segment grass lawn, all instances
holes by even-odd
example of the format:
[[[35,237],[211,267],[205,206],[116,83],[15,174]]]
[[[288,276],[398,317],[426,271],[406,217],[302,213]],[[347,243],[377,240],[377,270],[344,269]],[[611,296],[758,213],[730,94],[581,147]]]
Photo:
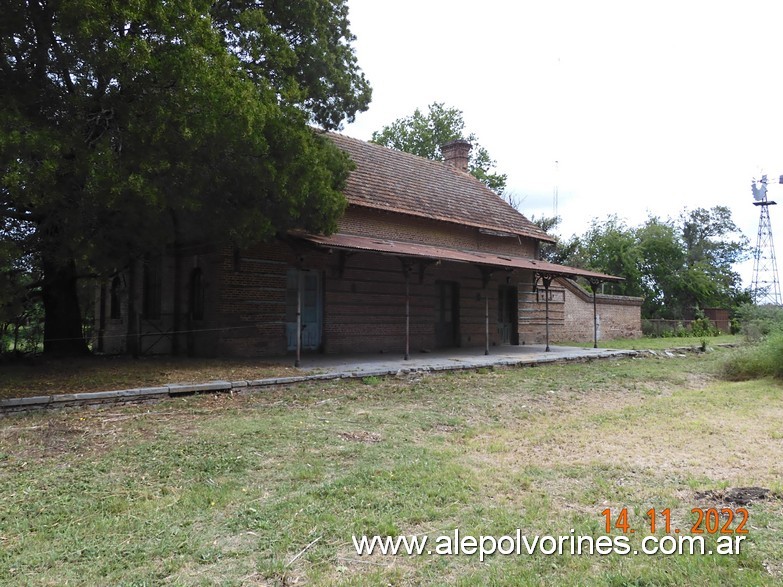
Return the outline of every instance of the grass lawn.
[[[748,342],[743,335],[720,335],[713,337],[676,337],[658,338],[646,337],[635,339],[621,339],[598,342],[600,348],[631,350],[660,350],[681,347],[701,347],[703,341],[706,341],[708,347],[713,347],[720,344],[733,344],[740,345]],[[566,346],[593,347],[593,343],[577,342],[558,343]]]
[[[0,365],[0,399],[66,393],[100,391],[181,383],[201,383],[216,380],[241,380],[293,375],[298,373],[292,366],[263,362],[256,360],[196,359],[161,357],[148,357],[137,359],[126,357],[102,357],[96,356],[77,359],[57,360],[36,358]]]
[[[739,555],[574,555],[468,556],[357,555],[351,534],[422,534],[434,541],[440,534],[503,536],[520,529],[523,535],[604,535],[604,509],[616,516],[625,507],[637,535],[628,535],[631,545],[638,548],[650,508],[670,510],[672,525],[687,534],[695,520],[690,508],[722,507],[721,493],[729,487],[759,486],[783,492],[783,385],[777,381],[723,382],[713,376],[730,349],[712,353],[393,378],[317,383],[231,396],[198,396],[145,405],[33,413],[0,418],[0,584],[29,585],[591,585],[780,585],[783,580],[783,502],[777,497],[750,504],[746,538]]]

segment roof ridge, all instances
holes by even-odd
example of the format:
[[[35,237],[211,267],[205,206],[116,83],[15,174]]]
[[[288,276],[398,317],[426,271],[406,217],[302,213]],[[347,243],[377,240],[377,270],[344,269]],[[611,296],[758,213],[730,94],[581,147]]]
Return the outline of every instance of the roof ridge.
[[[476,227],[507,232],[530,238],[549,241],[554,239],[477,178],[442,161],[437,161],[332,131],[322,132],[349,156],[358,166],[349,176],[344,193],[351,204]]]

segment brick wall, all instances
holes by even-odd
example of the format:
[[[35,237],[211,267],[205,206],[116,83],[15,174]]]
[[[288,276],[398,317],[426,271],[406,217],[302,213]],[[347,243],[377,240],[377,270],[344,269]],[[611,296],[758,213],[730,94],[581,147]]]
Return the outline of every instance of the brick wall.
[[[249,357],[262,356],[277,356],[286,354],[286,326],[285,321],[286,299],[286,275],[288,268],[309,261],[292,246],[280,240],[237,251],[229,247],[223,248],[220,266],[222,289],[218,309],[222,331],[219,336],[219,354],[224,355]],[[313,265],[312,254],[308,264]]]
[[[568,279],[555,279],[550,288],[550,342],[560,342],[571,341],[588,342],[593,340],[593,304],[592,295]],[[641,298],[597,294],[596,302],[599,328],[599,340],[610,340],[620,338],[633,338],[641,336]],[[538,290],[534,293],[532,279],[520,294],[520,330],[525,332],[528,337],[525,342],[541,344],[545,341],[545,311],[544,290],[540,283]]]
[[[97,284],[96,289],[94,313],[95,321],[93,347],[98,352],[110,354],[121,354],[127,352],[126,341],[128,330],[128,302],[129,290],[126,271],[111,279]],[[115,317],[111,316],[112,298],[112,290],[117,297],[119,310]]]
[[[320,352],[405,353],[406,280],[403,263],[396,257],[372,253],[331,251],[291,239],[258,245],[247,249],[193,247],[181,249],[178,263],[172,254],[164,254],[161,265],[161,317],[152,320],[142,315],[143,273],[141,262],[135,266],[135,277],[128,270],[120,275],[121,317],[110,319],[110,284],[104,284],[105,294],[97,297],[96,317],[104,312],[103,328],[99,334],[105,353],[130,352],[129,342],[139,342],[142,353],[171,353],[176,345],[180,354],[262,357],[286,355],[289,335],[293,328],[288,273],[294,269],[318,275],[322,302]],[[444,329],[435,325],[446,282],[458,284],[458,327],[453,346],[483,348],[486,343],[486,314],[488,306],[490,347],[501,343],[498,319],[498,299],[500,287],[516,286],[519,343],[543,343],[545,324],[543,288],[534,289],[534,275],[530,271],[494,269],[489,273],[471,264],[425,260],[409,262],[410,353],[438,349]],[[380,212],[354,207],[342,218],[341,230],[358,234],[523,256],[535,256],[535,240],[503,237],[452,224]],[[550,340],[592,340],[592,298],[571,283],[555,281],[550,291]],[[640,334],[640,300],[601,295],[598,300],[603,339]],[[195,268],[201,269],[204,287],[204,316],[196,321],[188,314],[189,280]],[[175,301],[178,266],[181,306],[177,315]],[[129,337],[133,316],[142,336]],[[170,334],[174,330],[185,331],[178,335]],[[132,298],[135,312],[128,305]]]
[[[286,273],[292,266],[318,273],[321,277],[323,301],[323,325],[320,351],[327,353],[365,352],[403,354],[405,349],[405,318],[406,280],[402,262],[397,257],[366,252],[339,252],[289,244],[276,243],[242,251],[238,271],[231,250],[224,250],[222,264],[224,289],[219,308],[225,330],[220,336],[220,354],[251,356],[278,356],[286,353]],[[454,282],[459,284],[458,346],[483,348],[486,343],[486,298],[489,298],[490,346],[498,345],[500,340],[497,322],[498,286],[517,283],[525,272],[498,270],[490,275],[486,290],[481,269],[468,264],[424,260],[412,263],[409,275],[410,353],[438,349],[435,327],[440,282]]]
[[[384,239],[408,241],[425,244],[434,244],[439,246],[499,253],[534,258],[537,250],[537,240],[515,236],[511,237],[493,235],[475,228],[449,223],[429,220],[418,217],[374,210],[357,206],[349,206],[339,224],[340,232],[364,236],[377,237],[382,234]]]
[[[721,308],[705,308],[704,310],[705,317],[709,318],[717,328],[723,332],[728,333],[731,331],[731,314],[730,310]]]
[[[597,294],[596,305],[599,340],[609,340],[621,338],[635,338],[641,336],[641,312],[642,298]],[[565,322],[561,330],[555,333],[555,340],[566,340],[589,341],[593,339],[593,303],[592,294],[587,292],[571,280],[558,280],[565,290]]]
[[[403,353],[405,348],[405,326],[406,282],[402,262],[394,257],[368,253],[350,255],[340,274],[337,265],[330,266],[325,273],[324,351],[328,353],[363,352]],[[410,349],[412,353],[437,349],[439,345],[436,336],[436,311],[441,281],[458,283],[458,303],[459,308],[457,346],[468,347],[484,347],[486,343],[486,297],[489,297],[490,345],[497,345],[499,341],[497,322],[497,290],[500,285],[516,278],[515,272],[498,271],[492,275],[485,291],[481,271],[475,266],[459,263],[413,263],[409,279],[410,329]]]
[[[138,261],[112,278],[98,285],[95,300],[95,312],[94,347],[100,352],[108,354],[131,353],[136,346],[138,354],[146,355],[171,353],[211,356],[217,354],[217,341],[215,334],[220,327],[217,309],[221,288],[218,262],[221,257],[205,245],[180,246],[178,260],[171,250],[149,260],[159,267],[160,286],[159,291],[160,311],[158,316],[149,316],[144,314],[144,261]],[[204,310],[203,316],[197,317],[191,309],[192,298],[191,280],[196,269],[201,272],[201,292]],[[112,287],[115,282],[118,305],[117,317],[112,317]],[[179,289],[179,300],[174,293]]]
[[[519,285],[519,316],[520,344],[541,344],[546,341],[546,292],[540,282],[536,288],[534,272],[527,272],[524,279]],[[549,289],[549,317],[550,341],[555,340],[551,337],[557,327],[563,327],[565,320],[565,290],[554,281]]]

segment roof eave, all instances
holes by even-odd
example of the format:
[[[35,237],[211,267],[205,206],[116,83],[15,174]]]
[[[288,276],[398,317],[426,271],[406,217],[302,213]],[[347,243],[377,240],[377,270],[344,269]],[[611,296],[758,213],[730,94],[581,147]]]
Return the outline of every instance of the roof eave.
[[[321,247],[342,250],[348,250],[400,257],[423,258],[511,269],[521,269],[552,277],[582,277],[599,281],[624,281],[624,278],[529,258],[493,253],[484,251],[460,250],[423,244],[339,233],[330,236],[316,235],[295,231],[291,231],[290,235],[307,241]]]

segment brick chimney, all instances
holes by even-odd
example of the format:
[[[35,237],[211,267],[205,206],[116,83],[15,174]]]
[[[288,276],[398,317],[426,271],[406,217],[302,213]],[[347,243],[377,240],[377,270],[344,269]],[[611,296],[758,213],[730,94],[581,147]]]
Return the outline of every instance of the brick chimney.
[[[457,139],[441,146],[441,151],[444,157],[446,163],[462,171],[467,172],[468,170],[469,154],[472,146],[469,141],[462,139]]]

